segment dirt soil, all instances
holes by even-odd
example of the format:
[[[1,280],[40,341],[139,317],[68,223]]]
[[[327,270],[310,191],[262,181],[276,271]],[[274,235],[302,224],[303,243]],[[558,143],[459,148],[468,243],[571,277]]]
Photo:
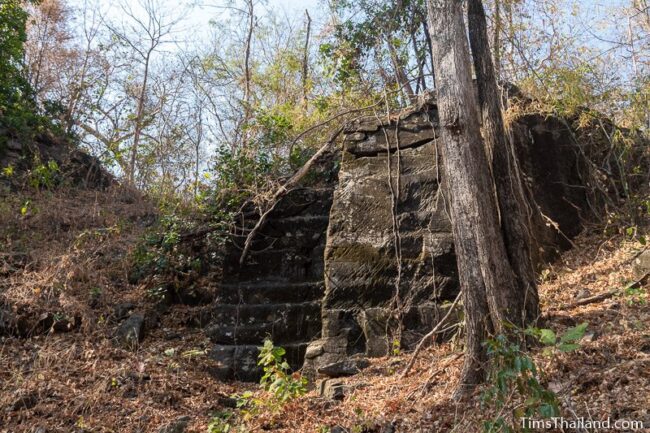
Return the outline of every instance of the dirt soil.
[[[166,309],[154,308],[145,286],[129,283],[130,253],[156,216],[156,211],[135,193],[118,189],[106,192],[78,191],[15,193],[0,199],[0,432],[177,432],[164,426],[186,416],[186,432],[206,432],[211,418],[218,412],[234,413],[230,431],[335,432],[337,425],[350,432],[479,432],[494,413],[482,406],[482,389],[460,403],[451,399],[463,360],[458,339],[429,347],[421,353],[406,378],[400,376],[411,355],[407,353],[375,360],[361,374],[342,380],[348,386],[343,401],[325,400],[314,390],[282,407],[264,406],[251,416],[231,408],[231,394],[252,390],[261,402],[272,400],[254,384],[219,382],[209,374],[213,364],[206,354],[209,344],[195,319],[205,307],[175,305]],[[565,418],[641,420],[650,428],[650,310],[647,278],[629,290],[624,289],[639,278],[632,273],[632,262],[646,247],[624,235],[606,236],[595,229],[578,237],[574,247],[544,271],[540,289],[544,326],[559,333],[584,321],[590,323],[577,351],[544,353],[541,347],[531,353],[543,376],[543,384],[558,394]],[[146,314],[146,335],[135,351],[117,346],[112,339],[117,325],[115,306],[131,303],[129,310]],[[573,303],[601,294],[602,299],[578,307]],[[20,325],[2,332],[7,317]],[[514,402],[502,411],[508,419]]]

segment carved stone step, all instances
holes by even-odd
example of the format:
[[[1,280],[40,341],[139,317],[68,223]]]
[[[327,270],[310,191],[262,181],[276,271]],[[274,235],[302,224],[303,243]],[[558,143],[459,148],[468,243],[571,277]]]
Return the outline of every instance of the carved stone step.
[[[242,381],[257,381],[262,373],[262,368],[257,365],[260,345],[215,345],[208,356],[219,364],[210,370],[210,374],[223,381],[235,379]],[[295,343],[281,346],[286,350],[286,358],[292,369],[299,369],[302,364],[307,343]]]
[[[268,337],[272,339],[276,344],[292,343],[309,341],[313,335],[320,330],[320,317],[313,317],[312,319],[294,320],[286,320],[286,318],[280,318],[272,322],[262,323],[250,325],[224,325],[214,323],[205,329],[205,333],[214,343],[221,344],[258,344]]]
[[[219,286],[218,299],[223,303],[230,303],[235,304],[241,302],[247,304],[295,303],[301,303],[313,301],[320,301],[324,293],[324,281],[292,283],[285,281],[267,281],[249,281],[236,284],[222,284]]]
[[[265,323],[273,323],[279,320],[291,321],[296,320],[305,321],[314,318],[320,322],[320,304],[317,300],[312,302],[276,304],[218,304],[214,307],[213,314],[213,323],[220,325],[251,325]]]

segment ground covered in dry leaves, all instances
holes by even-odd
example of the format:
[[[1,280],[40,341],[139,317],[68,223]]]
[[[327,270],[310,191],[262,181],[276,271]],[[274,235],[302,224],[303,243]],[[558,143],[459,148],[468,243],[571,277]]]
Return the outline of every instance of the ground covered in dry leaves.
[[[173,306],[166,310],[153,310],[145,288],[128,282],[129,255],[156,212],[133,193],[118,189],[104,194],[88,191],[18,194],[1,198],[0,217],[0,305],[21,321],[22,336],[0,336],[0,432],[153,432],[181,417],[188,416],[187,432],[205,432],[212,416],[227,409],[229,395],[252,389],[261,400],[268,399],[254,384],[222,383],[210,377],[211,362],[204,352],[210,345],[199,328],[198,307]],[[590,322],[580,349],[569,353],[533,351],[534,361],[544,373],[543,383],[559,395],[564,417],[608,418],[642,420],[650,427],[650,310],[647,281],[637,290],[624,290],[633,279],[632,260],[645,246],[622,235],[606,236],[596,229],[577,238],[575,246],[544,272],[540,291],[544,313],[543,326],[560,332],[579,323]],[[481,432],[484,421],[495,415],[481,403],[481,389],[465,401],[455,402],[451,398],[462,364],[462,349],[455,340],[423,350],[407,378],[400,375],[411,355],[406,353],[372,361],[372,365],[358,375],[344,380],[350,386],[343,402],[324,400],[315,390],[277,410],[263,409],[247,420],[241,413],[231,421],[233,431],[263,431],[323,433],[338,425],[352,432]],[[134,351],[119,348],[112,342],[114,305],[131,301],[136,309],[147,310],[148,332],[142,344]],[[599,301],[580,306],[572,305],[578,300],[604,293],[612,293]]]

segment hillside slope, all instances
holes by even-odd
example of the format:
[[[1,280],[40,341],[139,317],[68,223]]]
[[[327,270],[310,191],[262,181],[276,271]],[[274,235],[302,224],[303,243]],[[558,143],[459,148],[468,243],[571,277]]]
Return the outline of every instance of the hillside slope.
[[[103,191],[72,189],[39,192],[31,189],[2,196],[0,242],[2,246],[0,292],[1,317],[0,372],[0,432],[151,432],[186,415],[187,432],[205,432],[212,415],[234,404],[227,396],[250,389],[262,399],[268,398],[253,384],[221,383],[208,374],[215,366],[204,353],[209,344],[200,328],[201,307],[174,305],[163,311],[151,301],[143,284],[129,284],[130,253],[156,217],[155,209],[131,191],[116,187]],[[587,320],[588,332],[577,352],[546,354],[535,348],[533,357],[545,374],[544,382],[559,395],[565,416],[642,420],[650,424],[650,307],[648,303],[648,278],[634,273],[633,266],[645,247],[623,235],[605,236],[600,229],[579,236],[574,247],[545,271],[541,290],[545,326],[558,332]],[[399,375],[410,358],[408,353],[373,360],[371,366],[359,375],[344,380],[345,398],[340,402],[324,399],[315,390],[278,410],[264,409],[249,419],[231,422],[246,424],[248,431],[321,432],[338,425],[355,432],[480,431],[486,415],[480,407],[480,393],[471,401],[456,403],[449,399],[463,359],[456,339],[421,352],[411,373],[403,380]],[[134,351],[114,344],[119,316],[138,311],[145,316],[147,334]],[[577,300],[605,293],[609,295],[583,306],[570,306]],[[638,282],[634,289],[623,289],[632,281]]]

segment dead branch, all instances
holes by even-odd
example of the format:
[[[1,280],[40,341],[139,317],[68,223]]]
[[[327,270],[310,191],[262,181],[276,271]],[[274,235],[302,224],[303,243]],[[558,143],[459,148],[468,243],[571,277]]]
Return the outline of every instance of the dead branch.
[[[264,224],[269,214],[273,211],[279,200],[291,190],[308,172],[314,163],[326,152],[331,149],[337,138],[344,128],[340,127],[333,133],[325,144],[288,180],[276,190],[271,199],[272,205],[262,214],[254,227],[247,236],[239,262],[242,265],[250,249],[253,240],[259,230]]]
[[[599,302],[610,298],[619,293],[619,289],[613,290],[576,301],[576,302],[569,304],[561,309],[571,309],[576,307],[590,304]]]
[[[456,360],[463,356],[463,352],[459,352],[454,355],[442,366],[431,373],[427,379],[422,389],[422,396],[427,392],[433,381],[436,376],[447,368]]]
[[[462,291],[459,291],[458,295],[453,302],[445,316],[441,319],[431,331],[422,338],[412,355],[410,360],[400,377],[403,378],[406,376],[412,367],[419,353],[422,349],[427,340],[435,335],[446,321],[450,317],[461,297]]]
[[[561,309],[571,309],[577,307],[599,302],[610,298],[621,292],[617,289],[603,293],[586,298],[580,300],[565,306]],[[640,278],[626,286],[625,290],[637,288],[645,284],[650,276],[650,273],[647,273]]]
[[[295,145],[299,142],[298,141],[311,132],[319,128],[328,124],[337,119],[346,115],[360,112],[368,110],[378,106],[382,101],[377,102],[377,103],[363,107],[346,110],[338,113],[321,122],[310,127],[303,131],[295,137],[289,146],[289,154],[291,154]]]

